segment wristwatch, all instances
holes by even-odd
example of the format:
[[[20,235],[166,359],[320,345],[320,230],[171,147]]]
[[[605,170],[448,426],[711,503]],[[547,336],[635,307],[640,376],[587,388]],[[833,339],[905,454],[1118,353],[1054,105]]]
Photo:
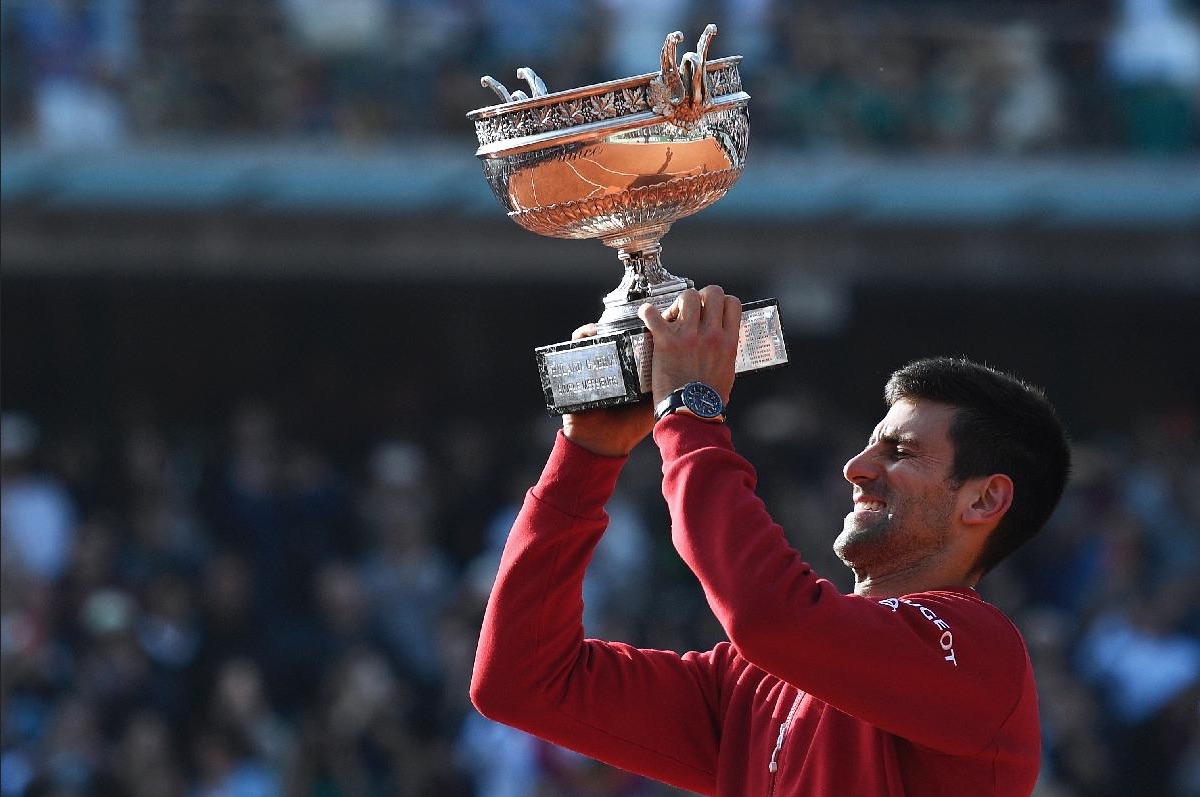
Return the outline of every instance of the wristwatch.
[[[720,394],[712,387],[702,382],[692,381],[674,391],[656,405],[654,414],[655,422],[668,415],[677,412],[688,414],[706,422],[717,423],[724,422],[725,404]]]

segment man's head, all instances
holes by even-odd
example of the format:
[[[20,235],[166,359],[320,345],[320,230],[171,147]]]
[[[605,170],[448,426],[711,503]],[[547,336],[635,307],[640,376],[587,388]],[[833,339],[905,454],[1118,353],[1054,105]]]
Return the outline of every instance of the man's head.
[[[845,477],[855,485],[856,511],[847,516],[845,528],[834,545],[840,556],[857,569],[865,562],[872,566],[942,549],[950,543],[955,523],[987,534],[976,546],[972,570],[981,576],[1030,538],[1043,526],[1063,493],[1069,469],[1069,450],[1062,424],[1041,391],[1014,377],[964,359],[935,358],[916,361],[893,373],[884,390],[889,410],[865,450],[846,464]]]

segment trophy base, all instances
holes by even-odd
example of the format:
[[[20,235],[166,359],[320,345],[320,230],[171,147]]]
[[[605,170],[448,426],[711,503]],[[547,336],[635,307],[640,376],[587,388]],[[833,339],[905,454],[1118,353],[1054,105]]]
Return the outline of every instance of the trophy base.
[[[652,341],[647,329],[642,327],[601,334],[593,337],[539,347],[535,350],[547,411],[555,415],[584,411],[590,409],[636,403],[651,391]],[[788,363],[788,356],[779,317],[777,299],[766,299],[743,304],[740,339],[735,368],[737,373],[775,368]]]

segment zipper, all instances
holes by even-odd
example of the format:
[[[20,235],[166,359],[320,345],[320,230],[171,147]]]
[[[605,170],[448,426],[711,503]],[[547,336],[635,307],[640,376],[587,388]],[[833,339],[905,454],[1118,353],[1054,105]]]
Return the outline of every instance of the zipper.
[[[768,770],[771,774],[770,793],[774,793],[775,778],[779,768],[778,758],[787,734],[791,726],[803,696],[802,692],[796,698],[786,718],[779,728],[776,742],[769,761]]]

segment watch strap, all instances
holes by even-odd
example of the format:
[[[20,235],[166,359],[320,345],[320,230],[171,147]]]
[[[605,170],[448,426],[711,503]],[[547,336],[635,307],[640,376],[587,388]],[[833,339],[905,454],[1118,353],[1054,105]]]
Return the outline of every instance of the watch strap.
[[[656,422],[670,414],[672,414],[684,406],[681,389],[677,389],[671,393],[656,405],[654,411],[654,419]]]

